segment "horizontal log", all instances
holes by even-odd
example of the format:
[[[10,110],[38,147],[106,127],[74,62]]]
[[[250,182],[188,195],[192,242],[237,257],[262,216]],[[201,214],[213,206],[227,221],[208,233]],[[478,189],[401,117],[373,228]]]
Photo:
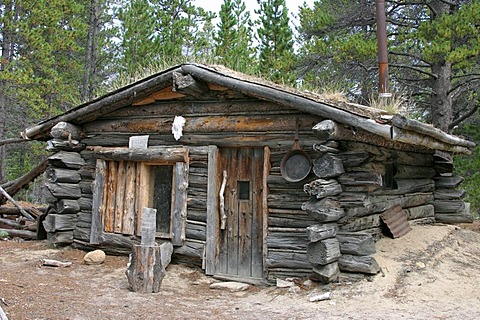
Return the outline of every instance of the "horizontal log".
[[[81,179],[81,177],[77,170],[66,169],[60,168],[50,167],[46,170],[45,175],[47,181],[55,183],[63,182],[64,183],[78,183]]]
[[[313,161],[313,165],[312,169],[315,175],[319,178],[326,179],[336,177],[344,173],[345,171],[341,160],[335,156],[328,153],[322,154]]]
[[[83,150],[86,146],[85,144],[77,140],[75,140],[65,141],[55,139],[47,141],[47,145],[46,150],[51,152],[66,151],[78,152]]]
[[[433,192],[435,188],[435,182],[431,179],[394,179],[397,186],[391,189],[387,189],[379,190],[372,193],[376,195],[382,194],[389,195],[397,195],[413,193],[422,193]]]
[[[435,213],[435,220],[438,222],[451,224],[462,223],[472,223],[473,221],[473,216],[471,212],[470,211],[470,203],[465,203],[465,208],[462,210],[458,212],[454,213]]]
[[[60,200],[56,202],[55,207],[56,212],[60,214],[69,214],[76,213],[80,211],[80,205],[78,201],[73,199],[60,199]]]
[[[91,212],[84,212],[80,211],[82,212],[77,213],[77,220],[76,227],[90,229],[91,227],[92,220],[92,216]]]
[[[312,225],[306,228],[306,234],[310,242],[315,242],[329,238],[331,238],[335,237],[338,231],[338,227],[337,224],[333,223],[330,223],[326,224],[318,224]]]
[[[339,183],[343,185],[355,186],[360,185],[372,185],[377,187],[381,187],[383,183],[382,182],[382,178],[381,174],[373,172],[351,172],[340,175],[337,179]]]
[[[93,150],[97,158],[106,160],[129,161],[149,161],[174,162],[188,162],[188,149],[184,147],[155,146],[147,149],[142,149],[134,148],[136,149],[124,148],[94,148]]]
[[[341,152],[336,155],[342,162],[342,164],[346,167],[357,167],[359,166],[368,160],[371,156],[371,154],[366,151],[357,150],[353,150],[351,151],[347,151]]]
[[[290,232],[269,232],[267,236],[267,244],[268,248],[284,249],[297,250],[301,250],[305,251],[307,247],[309,241],[306,234],[304,230],[302,230],[303,232],[296,233]]]
[[[434,178],[435,182],[435,188],[438,189],[444,188],[449,189],[454,189],[456,188],[463,182],[464,178],[459,176],[452,176],[450,177],[438,177]]]
[[[435,169],[431,167],[410,166],[404,165],[395,165],[395,171],[394,178],[397,179],[403,179],[422,178],[426,178],[430,179],[436,176],[437,173]]]
[[[434,196],[435,200],[459,200],[464,198],[466,194],[465,190],[451,189],[439,189],[435,188]]]
[[[0,225],[6,225],[19,229],[23,229],[25,226],[15,220],[11,219],[7,219],[3,218],[0,217]]]
[[[269,250],[267,255],[266,264],[268,268],[278,268],[305,269],[310,268],[310,269],[314,266],[308,261],[306,252],[300,251],[297,252],[293,251],[280,251],[272,249]]]
[[[26,230],[8,229],[0,228],[0,232],[7,233],[9,237],[17,237],[29,239],[36,239],[36,232],[34,232]]]
[[[408,220],[422,219],[423,218],[434,217],[435,213],[434,206],[430,204],[422,206],[407,208],[403,209],[407,216]]]
[[[79,169],[85,164],[85,160],[81,156],[79,153],[75,152],[60,151],[49,157],[48,160],[51,165],[58,168]]]
[[[204,241],[206,240],[206,223],[202,223],[200,222],[194,223],[191,221],[187,221],[186,225],[185,234],[186,238]]]
[[[48,190],[49,190],[54,197],[60,199],[60,198],[71,199],[77,199],[81,197],[81,190],[79,185],[78,184],[56,183],[52,183],[48,182],[44,184]]]
[[[371,229],[377,228],[381,226],[381,220],[379,214],[369,215],[364,217],[358,218],[352,218],[346,217],[338,221],[339,228],[340,232],[344,231],[351,232],[356,232]]]
[[[177,247],[174,248],[174,255],[181,255],[190,257],[201,258],[203,257],[203,255],[205,244],[197,241],[191,241],[188,237],[183,246]]]
[[[59,245],[57,246],[67,245],[71,244],[73,241],[73,231],[57,231],[59,232],[52,233],[48,233],[47,238],[53,245]]]
[[[374,254],[376,250],[374,238],[370,234],[362,233],[351,233],[341,232],[337,234],[337,239],[340,244],[340,250],[342,254],[347,254],[364,256]]]
[[[48,214],[43,222],[44,227],[47,232],[52,233],[59,231],[65,231],[74,229],[77,221],[77,214]]]
[[[268,227],[299,228],[305,228],[313,224],[318,223],[316,220],[301,210],[298,210],[304,213],[300,215],[276,214],[269,214],[268,219]]]
[[[326,198],[319,200],[312,197],[310,200],[302,204],[301,208],[307,212],[311,217],[320,222],[333,222],[338,220],[344,216],[345,212],[343,208],[341,208],[339,202],[331,198]]]
[[[362,256],[346,255],[342,255],[338,260],[338,265],[340,270],[347,272],[355,272],[369,274],[376,274],[381,271],[380,267],[374,258],[370,256]]]
[[[337,181],[333,179],[326,180],[322,179],[318,179],[306,184],[305,184],[303,189],[305,193],[311,196],[314,196],[319,199],[322,198],[336,195],[340,194],[343,190],[341,185]]]
[[[432,202],[435,209],[435,213],[454,213],[459,212],[465,210],[465,202],[461,200],[436,200]]]

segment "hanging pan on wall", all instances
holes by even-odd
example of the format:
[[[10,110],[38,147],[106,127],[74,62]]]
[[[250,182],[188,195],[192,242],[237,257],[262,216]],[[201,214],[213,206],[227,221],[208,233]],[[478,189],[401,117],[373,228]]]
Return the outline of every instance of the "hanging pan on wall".
[[[298,131],[299,125],[299,121],[297,118],[296,125],[295,140],[292,149],[283,157],[281,161],[280,166],[281,173],[284,179],[290,182],[298,182],[306,178],[309,174],[311,170],[311,160],[309,156],[301,149],[299,142]]]

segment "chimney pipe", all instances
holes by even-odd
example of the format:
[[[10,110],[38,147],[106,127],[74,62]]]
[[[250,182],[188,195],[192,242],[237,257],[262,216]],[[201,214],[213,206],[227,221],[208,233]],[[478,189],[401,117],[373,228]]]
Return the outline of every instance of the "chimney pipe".
[[[389,93],[388,68],[387,45],[386,28],[385,0],[376,0],[376,9],[377,31],[378,60],[379,68],[379,97],[388,97],[392,95]]]

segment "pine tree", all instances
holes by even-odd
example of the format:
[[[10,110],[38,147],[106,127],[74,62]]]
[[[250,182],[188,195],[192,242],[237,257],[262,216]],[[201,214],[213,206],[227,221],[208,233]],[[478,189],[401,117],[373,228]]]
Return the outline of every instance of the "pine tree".
[[[292,84],[296,78],[293,72],[293,68],[295,61],[293,33],[289,25],[288,10],[285,4],[285,0],[268,0],[260,2],[260,9],[255,11],[259,16],[258,27],[259,55],[259,72],[273,81],[284,81]]]
[[[219,30],[215,37],[216,48],[215,55],[218,62],[228,67],[241,72],[253,72],[255,51],[253,46],[252,25],[250,17],[250,12],[246,10],[246,6],[243,0],[225,0],[221,7],[219,14],[220,18],[218,25]]]

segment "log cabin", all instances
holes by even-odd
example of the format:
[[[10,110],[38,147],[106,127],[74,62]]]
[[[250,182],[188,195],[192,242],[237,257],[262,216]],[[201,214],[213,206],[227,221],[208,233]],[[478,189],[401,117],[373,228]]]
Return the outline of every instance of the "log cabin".
[[[463,201],[464,191],[456,189],[463,179],[453,173],[452,154],[470,154],[475,143],[402,116],[347,102],[327,100],[316,94],[274,84],[220,67],[187,63],[170,68],[81,105],[26,129],[23,138],[48,141],[49,158],[44,191],[50,210],[43,223],[51,242],[57,245],[72,245],[86,250],[99,248],[115,254],[130,254],[132,246],[140,242],[143,208],[156,208],[155,240],[174,244],[172,260],[201,267],[207,275],[256,283],[288,277],[308,277],[321,282],[337,281],[340,272],[374,274],[380,270],[372,255],[375,251],[375,238],[387,234],[396,238],[405,234],[412,224],[471,221],[469,205]]]

